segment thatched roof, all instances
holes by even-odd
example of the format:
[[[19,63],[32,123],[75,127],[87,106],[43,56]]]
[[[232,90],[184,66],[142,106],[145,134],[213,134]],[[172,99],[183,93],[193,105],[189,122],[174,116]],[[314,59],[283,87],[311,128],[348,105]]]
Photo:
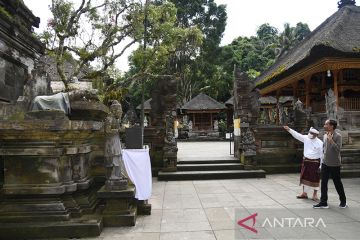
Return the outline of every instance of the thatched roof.
[[[152,98],[149,99],[144,102],[144,110],[151,110],[151,106],[150,101],[151,103]],[[139,104],[136,108],[137,110],[141,110],[141,104]],[[181,108],[180,107],[180,106],[177,102],[177,109]]]
[[[268,97],[260,97],[259,100],[261,104],[276,104],[276,98],[271,96],[266,96]],[[279,99],[279,103],[283,104],[284,103],[291,101],[293,101],[293,97],[291,96],[280,96]],[[233,96],[228,100],[226,101],[225,105],[229,105],[233,106],[234,97]]]
[[[288,54],[279,59],[267,70],[256,79],[256,87],[260,89],[288,76],[302,68],[309,65],[314,62],[325,57],[343,57],[360,58],[360,7],[348,5],[341,8],[326,20],[313,31],[302,41],[296,46],[290,50]]]
[[[201,93],[195,97],[188,102],[184,104],[181,108],[187,110],[221,110],[226,109],[225,105],[221,103],[218,102],[204,93]]]
[[[225,105],[234,105],[234,97],[233,96],[229,98],[225,103]]]
[[[150,100],[151,102],[152,98],[151,98],[147,100],[144,102],[144,110],[151,110]],[[141,110],[141,104],[139,104],[136,108],[137,110]]]

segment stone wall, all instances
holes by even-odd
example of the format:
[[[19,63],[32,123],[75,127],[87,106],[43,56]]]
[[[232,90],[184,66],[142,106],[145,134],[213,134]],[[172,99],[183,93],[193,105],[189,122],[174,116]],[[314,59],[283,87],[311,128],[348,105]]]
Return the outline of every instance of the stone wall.
[[[30,10],[26,8],[21,1],[6,1],[0,0],[0,4],[2,8],[0,15],[0,119],[9,119],[23,115],[23,112],[27,110],[32,99],[38,95],[46,95],[50,93],[50,83],[41,67],[37,68],[39,58],[44,52],[45,47],[39,40],[34,37],[32,30],[33,26],[38,27],[40,20],[33,15]]]
[[[257,153],[255,157],[259,168],[264,170],[268,173],[280,173],[299,172],[302,159],[302,150],[303,144],[292,137],[288,132],[284,130],[282,126],[258,126],[255,130],[255,134],[257,149]]]

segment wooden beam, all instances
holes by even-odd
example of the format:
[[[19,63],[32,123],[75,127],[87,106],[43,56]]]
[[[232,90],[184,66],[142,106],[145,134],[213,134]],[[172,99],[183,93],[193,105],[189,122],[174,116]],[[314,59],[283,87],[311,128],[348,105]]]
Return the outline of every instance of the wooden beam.
[[[326,74],[324,71],[321,75],[321,96],[325,96],[326,94]],[[325,94],[322,94],[323,93]]]
[[[276,92],[276,124],[279,125],[280,123],[280,119],[279,106],[278,108],[279,103],[279,99],[281,91],[281,89],[278,89]]]
[[[333,74],[334,94],[336,98],[336,104],[338,108],[339,105],[339,100],[338,85],[338,76],[339,70],[333,70],[332,72]]]
[[[298,81],[297,81],[293,83],[292,84],[293,91],[293,95],[297,100],[298,96],[298,90],[297,92],[298,86]]]
[[[310,107],[310,98],[311,98],[310,94],[311,82],[311,76],[311,75],[304,78],[305,84],[305,98],[306,96],[305,105],[306,108]]]

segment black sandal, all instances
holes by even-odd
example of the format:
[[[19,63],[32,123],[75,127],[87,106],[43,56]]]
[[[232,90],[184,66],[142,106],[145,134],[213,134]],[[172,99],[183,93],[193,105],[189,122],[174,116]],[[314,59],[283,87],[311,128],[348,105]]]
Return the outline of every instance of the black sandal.
[[[308,199],[308,196],[306,195],[299,195],[295,197],[298,199]]]

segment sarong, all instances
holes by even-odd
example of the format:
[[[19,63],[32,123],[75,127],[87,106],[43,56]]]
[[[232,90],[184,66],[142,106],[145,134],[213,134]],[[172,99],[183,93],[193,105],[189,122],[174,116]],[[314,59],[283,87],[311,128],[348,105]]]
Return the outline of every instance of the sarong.
[[[303,158],[302,166],[301,170],[300,179],[300,185],[302,184],[307,186],[315,188],[319,187],[320,179],[320,174],[318,170],[320,165],[320,159],[313,159]]]

